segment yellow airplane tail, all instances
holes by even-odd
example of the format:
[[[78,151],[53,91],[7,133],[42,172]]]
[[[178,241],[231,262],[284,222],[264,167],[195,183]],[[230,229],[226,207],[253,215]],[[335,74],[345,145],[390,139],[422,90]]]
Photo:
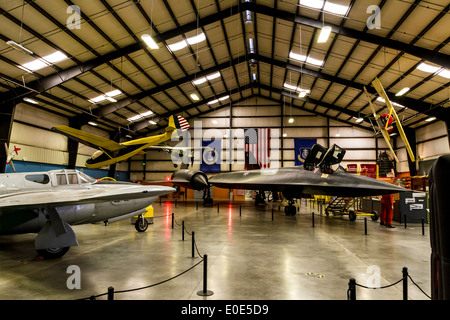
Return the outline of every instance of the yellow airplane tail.
[[[190,127],[190,126],[186,119],[178,115],[173,115],[169,117],[169,122],[167,127],[166,128],[166,132],[168,132],[173,131],[178,129],[182,131],[188,130]]]

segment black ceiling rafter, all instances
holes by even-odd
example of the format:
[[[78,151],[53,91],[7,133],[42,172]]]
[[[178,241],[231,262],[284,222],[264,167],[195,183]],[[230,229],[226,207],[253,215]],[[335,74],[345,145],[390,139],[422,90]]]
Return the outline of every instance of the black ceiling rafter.
[[[105,7],[113,16],[119,23],[136,42],[140,41],[136,35],[132,31],[128,26],[105,0],[100,0]],[[146,54],[152,59],[161,71],[165,74],[169,81],[173,80],[169,73],[165,70],[153,56],[145,46],[143,49]],[[139,71],[144,75],[157,87],[156,81],[146,72],[131,59],[128,56],[128,58]],[[180,106],[178,102],[169,94],[166,91],[162,91],[175,105]],[[152,96],[152,100],[156,102],[160,106],[167,111],[170,110],[166,107],[159,101]],[[151,109],[139,102],[137,101],[141,106],[144,105],[145,109],[150,110]],[[159,115],[155,111],[151,110],[157,117]],[[143,88],[139,87],[141,92],[145,91]],[[134,111],[132,112],[137,114],[140,112]],[[144,18],[147,17],[143,14]]]
[[[140,41],[137,37],[114,10],[111,7],[105,0],[101,0],[101,2],[105,7],[113,16],[119,23],[137,43]],[[143,74],[150,80],[154,83],[154,80],[139,66],[134,62],[135,61],[128,56],[127,55],[127,59]],[[138,102],[145,110],[151,110],[144,103]],[[153,98],[154,101],[164,109],[169,110],[161,103]],[[165,92],[166,96],[173,102],[177,105],[177,103],[170,95]],[[132,84],[136,87],[142,92],[144,89],[138,85],[132,82]],[[146,53],[152,57],[146,47],[142,48]],[[157,66],[164,72],[163,68],[159,65]],[[139,113],[136,111],[131,111],[134,113]],[[128,76],[126,79],[128,80]]]
[[[187,82],[192,81],[199,77],[205,76],[214,72],[230,67],[230,64],[235,64],[240,61],[238,60],[245,61],[245,58],[241,57],[232,60],[231,62],[229,61],[222,63],[219,65],[206,69],[201,72],[191,75],[186,76],[164,84],[144,91],[129,97],[119,100],[116,102],[107,104],[93,111],[94,115],[99,118],[102,118],[111,113],[115,111],[123,108],[139,100],[151,95],[158,93],[162,91]],[[85,123],[89,120],[84,115],[80,115],[79,123]]]
[[[53,68],[59,70],[56,74],[56,78],[58,83],[52,83],[55,84],[51,87],[57,86],[75,96],[85,100],[89,99],[63,86],[62,84],[64,78],[61,78],[61,75],[65,73],[65,70],[62,70],[56,66],[52,65]],[[38,6],[33,3],[32,7],[42,14],[50,21],[56,25],[60,28],[64,29],[64,26],[55,19],[49,15]],[[122,91],[126,95],[128,94],[117,86],[113,84],[95,71],[94,70],[90,70],[91,73],[107,84],[109,84],[113,87]],[[73,80],[81,84],[87,88],[91,90],[100,94],[104,94],[100,90],[75,77]],[[79,61],[63,50],[47,40],[45,42],[55,49],[60,51],[66,54],[68,58],[73,60],[74,62],[79,63]],[[114,70],[123,76],[131,83],[136,86],[137,85],[124,74],[114,66],[107,62]],[[99,58],[100,55],[91,49],[88,45],[84,43],[79,43]],[[40,39],[44,38],[32,29],[27,26],[27,30]],[[40,79],[30,82],[33,83],[41,84],[46,80]],[[13,22],[21,26],[25,26],[23,23],[14,18]],[[69,34],[70,37],[74,34],[68,30],[64,30]],[[79,38],[75,36],[76,37],[71,37],[75,40],[78,41]],[[121,115],[117,114],[115,115],[121,118],[125,118]],[[51,96],[47,95],[47,98],[52,98]],[[35,93],[30,95],[33,96],[38,93]],[[69,70],[73,70],[73,67],[68,69]],[[28,93],[24,95],[30,96]],[[118,127],[119,125],[117,122],[116,124]],[[88,113],[88,110],[84,111]]]
[[[226,30],[224,22],[224,19],[221,19],[220,22],[223,34],[224,34],[225,43],[227,47],[228,56],[230,57],[230,61],[232,57],[231,47],[230,44],[228,40],[228,36]],[[242,87],[241,86],[239,82],[239,78],[236,69],[235,64],[231,64],[236,82],[238,87]],[[216,7],[219,12],[221,12],[219,1],[220,0],[215,0]],[[229,9],[232,13],[233,7]],[[238,65],[239,63],[239,59],[237,63]],[[243,97],[241,93],[241,98]],[[191,0],[192,3],[193,0]],[[211,50],[212,52],[212,47]]]
[[[192,75],[178,79],[174,81],[145,91],[118,101],[118,102],[105,105],[94,111],[94,116],[101,118],[112,112],[122,108],[143,98],[167,89],[193,80],[197,76],[202,76],[230,67],[230,62],[225,62],[221,64],[205,70],[201,73]],[[359,84],[355,82],[315,71],[308,68],[301,68],[297,66],[256,54],[250,54],[233,59],[231,63],[233,66],[241,62],[252,59],[285,69],[303,73],[310,76],[357,89],[363,91],[364,84]],[[435,108],[429,111],[426,103],[420,103],[414,99],[405,97],[400,100],[394,98],[392,101],[407,104],[413,110],[417,112],[423,113],[427,112],[431,115],[441,117],[445,115],[448,119],[450,111],[441,107]],[[375,89],[368,85],[367,89],[369,93],[376,94]],[[387,96],[393,96],[389,92]],[[351,117],[355,116],[352,112]],[[84,124],[88,119],[86,117]],[[80,120],[82,124],[84,122]]]
[[[275,88],[262,84],[258,84],[261,88],[268,91],[272,91],[277,94],[281,96],[285,96],[290,97],[294,101],[298,100],[299,101],[303,101],[306,103],[310,103],[315,105],[317,104],[328,109],[334,110],[336,111],[345,113],[353,117],[357,117],[358,113],[354,111],[344,109],[340,107],[327,103],[316,100],[309,97],[300,98],[295,94],[287,90]],[[367,130],[374,131],[371,127],[349,122],[346,120],[336,119],[336,117],[332,117],[326,114],[310,109],[303,107],[304,110],[313,112],[318,115],[333,119],[339,121],[349,124],[353,126]],[[371,122],[366,121],[368,125]]]
[[[334,47],[340,34],[336,34],[331,42],[330,46],[329,46],[324,58],[324,66],[327,61]],[[351,0],[348,6],[347,12],[345,14],[339,25],[341,29],[344,25],[346,20],[350,12],[351,11],[356,0]],[[318,101],[322,101],[322,100],[327,93],[330,88],[333,84],[331,81],[323,92]],[[318,79],[319,78],[314,78],[313,82],[311,85],[311,90],[315,86]],[[323,69],[319,69],[318,73],[322,73]],[[341,63],[341,68],[338,69],[342,71],[342,65]],[[314,109],[315,110],[317,106],[315,106]],[[346,61],[348,60],[343,60]],[[337,72],[336,75],[338,74]]]
[[[184,34],[181,35],[184,41],[186,41],[188,49],[195,62],[196,65],[200,70],[201,73],[203,71],[203,67],[199,64],[197,64],[198,59],[197,55],[194,51],[191,46],[187,41],[186,35]],[[177,28],[181,27],[178,22],[174,14],[166,0],[163,0],[164,5],[165,4],[166,8],[170,15]],[[168,50],[178,65],[185,75],[186,76],[188,76],[188,73],[181,64],[178,59],[168,47]],[[217,95],[214,89],[209,80],[207,80],[209,87],[213,93],[213,95]],[[197,90],[201,96],[203,98],[204,98],[202,93],[198,90]],[[212,51],[211,53],[215,61],[215,56],[214,58]],[[184,94],[185,94],[183,90],[179,90]],[[221,78],[223,82],[223,77],[221,74]],[[197,111],[201,112],[198,108]],[[198,17],[197,13],[196,13],[196,17]],[[190,101],[189,97],[188,99],[187,97],[188,101]],[[188,116],[190,115],[187,111]],[[196,12],[194,7],[194,12]],[[211,50],[210,46],[209,49]]]
[[[313,26],[320,27],[320,22],[319,25],[316,23],[314,24],[310,19],[292,14],[291,13],[272,8],[267,7],[248,2],[245,2],[235,8],[235,12],[245,10],[251,10],[255,12],[259,12],[270,16],[284,19],[290,21],[297,21],[304,24]],[[229,16],[232,10],[228,9],[209,16],[201,19],[201,23],[211,23],[218,20],[215,19],[222,19],[226,16]],[[335,30],[337,34],[341,34],[347,36],[355,37],[363,38],[364,41],[368,41],[373,40],[372,38],[368,39],[362,37],[361,32],[346,28],[342,32],[339,28]],[[137,43],[132,46],[138,45],[139,48],[134,47],[129,53],[133,52],[142,48],[142,43]],[[186,25],[181,28],[185,29],[189,25],[193,28],[195,27],[191,24],[195,24],[195,22]],[[377,43],[381,41],[382,37],[378,37]],[[117,57],[123,55],[121,53],[113,56]],[[129,51],[132,48],[128,47]],[[82,66],[77,67],[85,67],[86,65]],[[101,60],[104,62],[105,58]],[[385,45],[384,41],[382,45]],[[439,54],[440,57],[443,54]],[[172,29],[172,34],[174,32]],[[178,28],[178,32],[180,31]]]
[[[51,42],[31,28],[14,17],[7,13],[4,13],[5,17],[9,19],[14,23],[22,27],[29,32],[39,39],[41,39],[48,45],[56,50],[63,52],[70,59],[77,63],[79,62],[78,60]],[[71,94],[80,98],[87,101],[89,99],[85,97],[78,93],[73,91],[61,84],[59,84],[56,86]],[[72,79],[89,89],[100,94],[104,94],[101,91],[78,78]],[[22,87],[10,91],[16,93],[16,98],[22,98],[23,94],[23,91],[29,92],[28,85],[27,83],[26,86],[27,88]],[[41,76],[38,72],[31,73],[38,79],[30,83],[39,82],[45,77]],[[55,65],[50,66],[57,71],[56,75],[60,75],[60,72],[65,72],[62,69]],[[8,60],[8,61],[4,60],[7,58],[2,57],[4,61],[5,61],[16,68],[18,64]],[[53,95],[47,94],[46,97],[50,99],[57,100]],[[79,107],[76,108],[82,112],[89,113],[89,111]],[[101,76],[96,73],[94,74],[103,81],[108,81]],[[2,103],[8,103],[10,99],[2,100]],[[34,57],[41,58],[35,54],[34,54]],[[73,107],[73,104],[68,104],[68,106]],[[120,89],[116,86],[113,86],[117,89]],[[35,97],[34,93],[32,97]],[[117,122],[116,125],[120,125]]]
[[[297,109],[299,110],[306,111],[315,115],[318,116],[324,117],[330,120],[334,120],[347,124],[347,125],[357,127],[366,131],[368,131],[373,132],[372,128],[353,123],[346,120],[336,119],[335,117],[328,115],[326,115],[313,109],[311,109],[292,103],[292,107]],[[280,95],[280,97],[287,95],[292,95],[293,100],[294,102],[300,100],[302,100],[297,97],[296,97],[290,93],[290,92],[272,88],[271,91],[272,92]],[[281,97],[279,101],[278,100],[272,97],[268,97],[263,95],[260,95],[260,97],[276,102],[282,105]],[[308,99],[309,100],[314,100],[312,101],[306,101],[308,102],[312,104],[313,104],[318,100]],[[284,127],[287,128],[289,127]]]
[[[78,62],[72,58],[77,64],[77,65],[64,70],[58,73],[52,74],[41,79],[27,83],[27,87],[31,88],[39,92],[46,91],[55,86],[69,80],[93,69],[107,62],[124,56],[146,48],[146,45],[141,41],[135,43],[89,60],[84,62]],[[198,25],[204,26],[224,19],[237,13],[239,6],[235,6],[230,9],[226,9],[221,11],[199,19],[198,23],[194,21],[186,24],[181,27],[166,31],[154,37],[155,41],[160,42],[167,40],[196,29]],[[17,96],[31,96],[34,94],[28,90],[21,90],[16,92],[7,92],[0,94],[0,104]],[[6,15],[9,14],[0,8],[0,14]],[[45,38],[41,36],[37,38],[47,43]],[[58,49],[69,57],[71,56],[63,50]],[[31,0],[27,0],[27,3],[32,4]],[[46,13],[41,9],[42,12]]]
[[[187,110],[198,107],[207,103],[210,98],[209,99],[201,100],[191,104],[161,115],[161,117],[166,118],[170,117],[172,115],[178,114]],[[219,94],[215,97],[219,98],[223,97],[230,94],[230,102],[231,100],[231,95],[238,94],[243,91],[249,89],[248,86],[245,85],[240,87],[235,88],[221,94]],[[142,130],[148,127],[148,123],[145,121],[134,122],[131,128],[136,132]],[[229,105],[230,104],[226,103],[214,108],[209,109],[199,114],[193,116],[189,116],[187,119],[190,117],[197,117],[202,114],[220,109]],[[160,129],[153,129],[149,132],[154,132]]]
[[[284,69],[293,71],[319,79],[322,79],[330,82],[331,83],[335,83],[353,88],[363,92],[365,84],[360,83],[335,76],[329,75],[322,72],[317,71],[310,69],[306,67],[300,68],[299,66],[288,63],[274,59],[259,55],[252,55],[253,58],[262,62],[279,67]],[[386,92],[391,101],[404,104],[410,108],[410,109],[420,113],[426,112],[428,104],[411,98],[405,97],[400,98],[394,97],[392,93]],[[435,116],[437,112],[442,112],[448,114],[448,117],[450,117],[450,111],[444,111],[445,108],[440,107],[434,112],[429,114]],[[366,86],[367,91],[372,94],[376,94],[376,90],[371,86]]]
[[[298,24],[294,21],[293,20],[293,25],[291,35],[290,42],[287,59],[289,60],[289,54],[292,50],[294,43],[295,32],[296,32]],[[286,79],[289,71],[286,67],[285,71],[283,81],[281,85],[283,87],[286,82]],[[297,6],[295,15],[298,16],[300,13],[300,6]],[[291,99],[290,104],[292,104],[292,100]],[[301,46],[301,42],[300,40],[300,44]],[[290,85],[292,85],[291,82]]]
[[[281,89],[275,89],[270,86],[262,85],[261,89],[271,92],[280,95],[280,99],[279,100],[270,96],[266,96],[260,93],[252,93],[248,96],[240,98],[237,100],[231,102],[232,105],[244,101],[253,97],[260,97],[267,100],[272,101],[282,106],[283,102],[280,100],[283,94],[289,95],[290,93]],[[299,110],[306,111],[310,113],[318,116],[322,116],[328,119],[332,120],[336,120],[335,118],[329,115],[323,115],[322,113],[294,104],[293,103],[292,107]],[[347,125],[357,127],[366,131],[374,132],[371,127],[367,127],[349,122],[345,120],[337,120],[340,122],[347,124]],[[228,105],[222,105],[214,109],[211,109],[206,111],[201,114],[202,115],[228,107]],[[199,115],[195,115],[185,119],[189,121],[189,120],[199,117]],[[244,86],[243,87],[235,90],[246,90],[251,89]],[[150,132],[153,133],[157,131],[157,129],[155,129]],[[256,86],[261,86],[261,84],[256,84]],[[294,95],[293,98],[297,98]]]
[[[277,21],[277,17],[273,15],[272,20],[273,18],[272,33],[272,39],[273,37],[271,48],[271,58],[274,59],[275,57],[275,45],[276,37],[275,39]],[[271,65],[270,68],[270,85],[272,88],[273,84],[273,65]],[[273,3],[274,9],[277,9],[277,5],[278,1],[276,0],[274,0],[274,5]],[[272,97],[272,92],[270,92],[270,97]]]
[[[438,16],[433,19],[410,43],[412,45],[415,43],[430,29],[447,13],[450,6],[450,4],[444,11],[439,13]],[[420,0],[416,0],[416,1],[408,10],[397,23],[387,36],[389,39],[394,33],[401,25],[412,12],[416,7]],[[376,77],[380,78],[386,72],[404,55],[404,52],[401,52],[385,66],[382,71],[379,72]],[[405,75],[413,71],[420,62],[419,62],[396,80],[385,88],[386,92],[402,79]],[[357,99],[361,96],[362,92],[360,92],[346,107],[350,106]],[[368,102],[360,111],[362,111],[369,106]],[[429,76],[422,81],[431,79],[433,77]],[[441,47],[440,45],[438,50],[436,47],[433,51],[437,52]],[[376,51],[381,50],[381,46],[379,46]],[[406,109],[401,109],[399,113],[403,112]],[[366,64],[359,70],[361,71]],[[376,111],[378,112],[383,108],[381,108]],[[425,59],[421,59],[422,63]],[[415,86],[414,89],[418,87],[419,86]],[[412,92],[411,88],[409,92]]]
[[[263,84],[259,83],[255,83],[254,86],[264,90],[270,92],[280,95],[280,97],[285,96],[289,97],[296,100],[307,102],[313,104],[318,104],[326,108],[335,110],[336,111],[342,111],[347,114],[353,116],[357,116],[357,112],[349,110],[345,110],[341,107],[335,106],[324,102],[320,102],[314,99],[306,97],[307,98],[298,98],[298,96],[294,95],[287,91]],[[168,117],[169,116],[198,106],[206,103],[208,101],[204,100],[205,101],[198,101],[197,103],[183,107],[178,110],[174,110],[173,113],[168,113],[162,116]],[[362,124],[358,124],[352,123],[348,121],[339,119],[338,121],[353,125],[353,126],[367,130],[373,131],[372,127],[369,127],[370,123],[367,119],[366,121],[368,126],[363,126]],[[231,94],[236,94],[240,91],[250,89],[252,89],[245,85],[239,88],[231,89],[229,93],[225,92],[217,97],[224,96],[230,93],[230,101],[231,99]],[[135,132],[144,129],[149,125],[144,121],[139,121],[141,122],[136,122],[132,128]],[[336,118],[324,114],[314,110],[303,107],[297,106],[303,110],[309,111],[317,115],[323,116],[332,119]],[[229,104],[225,104],[215,108],[214,110],[218,110],[222,108],[227,106]],[[151,132],[157,131],[159,129],[155,129],[150,131]],[[233,104],[234,100],[229,103]],[[282,103],[280,98],[279,102]],[[252,91],[252,95],[254,94]]]
[[[434,52],[431,50],[416,46],[396,40],[388,39],[384,37],[349,28],[327,23],[332,29],[333,33],[375,44],[398,50],[429,61],[442,66],[443,67],[450,69],[450,56],[446,54],[438,52]],[[322,23],[318,20],[296,14],[286,11],[269,7],[251,2],[246,2],[242,4],[246,9],[266,15],[289,21],[319,29],[322,27]]]

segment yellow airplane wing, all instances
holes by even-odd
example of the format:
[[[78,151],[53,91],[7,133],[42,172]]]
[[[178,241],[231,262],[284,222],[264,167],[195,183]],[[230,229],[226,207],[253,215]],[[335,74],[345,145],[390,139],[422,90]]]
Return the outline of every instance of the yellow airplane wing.
[[[375,78],[375,80],[371,82],[373,86],[381,97],[385,100],[385,102],[389,109],[390,113],[393,117],[396,122],[397,127],[401,138],[404,142],[408,153],[412,162],[416,161],[415,160],[415,157],[409,143],[397,114],[390,101],[381,83],[378,78]]]
[[[376,113],[375,107],[373,105],[370,97],[365,86],[364,85],[364,90],[368,99],[369,104],[372,110],[372,112],[377,123],[379,127],[384,139],[385,139],[386,143],[387,144],[397,163],[399,162],[399,160],[396,155],[394,151],[390,142],[390,137],[388,133],[385,129],[380,120],[380,118]]]
[[[105,138],[86,132],[63,125],[51,128],[53,129],[51,130],[60,133],[74,140],[91,147],[104,150],[115,151],[126,148],[120,144],[109,139]]]

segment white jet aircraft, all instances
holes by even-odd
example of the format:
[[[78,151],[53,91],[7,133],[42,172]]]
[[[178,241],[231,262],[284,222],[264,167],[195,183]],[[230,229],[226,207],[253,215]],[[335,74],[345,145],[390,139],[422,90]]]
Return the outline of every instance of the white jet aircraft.
[[[145,213],[145,208],[152,204],[158,196],[173,193],[175,189],[167,186],[141,185],[133,183],[100,180],[98,181],[77,170],[62,169],[45,172],[11,173],[0,173],[0,235],[28,233],[38,233],[35,243],[35,247],[39,255],[47,259],[62,257],[68,251],[71,246],[77,246],[78,242],[71,225],[85,224],[111,220],[116,221]],[[144,220],[138,219],[137,224]]]

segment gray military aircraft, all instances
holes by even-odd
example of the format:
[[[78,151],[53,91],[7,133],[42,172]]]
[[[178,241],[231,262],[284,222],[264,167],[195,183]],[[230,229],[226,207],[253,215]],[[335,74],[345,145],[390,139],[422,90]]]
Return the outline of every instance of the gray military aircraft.
[[[304,166],[288,167],[273,169],[261,169],[221,173],[209,178],[202,171],[180,170],[172,173],[171,180],[174,184],[198,190],[209,190],[209,185],[230,189],[238,189],[259,190],[255,203],[265,202],[262,198],[264,191],[280,192],[290,203],[285,208],[286,215],[296,215],[296,210],[293,200],[314,195],[326,195],[344,197],[359,197],[398,193],[408,191],[407,189],[379,180],[346,172],[339,164],[345,155],[345,150],[334,144],[328,149],[316,143],[312,148],[305,161]],[[207,192],[205,197],[206,201],[209,196]]]
[[[78,242],[71,225],[75,225],[99,222],[103,221],[124,219],[144,213],[146,208],[156,200],[157,196],[168,194],[175,191],[173,187],[141,185],[132,183],[101,180],[97,180],[77,170],[67,170],[63,169],[45,172],[7,173],[0,174],[0,235],[27,233],[38,233],[35,242],[35,247],[39,255],[47,259],[62,257],[68,251],[71,246],[77,246]],[[136,224],[144,223],[143,219],[138,219]]]

